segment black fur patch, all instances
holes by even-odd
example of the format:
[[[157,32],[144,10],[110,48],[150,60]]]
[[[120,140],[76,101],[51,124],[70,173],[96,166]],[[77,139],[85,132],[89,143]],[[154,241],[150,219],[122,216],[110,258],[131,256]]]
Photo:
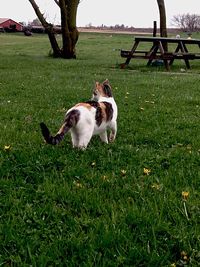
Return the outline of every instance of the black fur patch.
[[[112,93],[111,88],[108,84],[103,84],[103,90],[106,96],[108,97],[112,97]]]
[[[60,143],[63,139],[65,134],[69,131],[69,129],[76,125],[78,121],[80,116],[80,112],[77,110],[71,110],[66,116],[65,121],[61,129],[62,129],[62,131],[54,136],[51,135],[49,130],[46,125],[42,122],[40,125],[43,137],[44,137],[45,141],[49,144],[55,145]]]
[[[50,135],[50,132],[47,126],[42,122],[41,124],[40,122],[40,126],[41,128],[42,134],[45,140],[48,144],[56,145],[57,144],[63,139],[64,135],[65,134],[58,134],[54,137]]]
[[[89,104],[93,107],[96,108],[96,112],[95,119],[98,127],[99,126],[100,126],[103,120],[103,115],[102,110],[100,106],[99,102],[91,100],[92,101],[89,101],[85,102]],[[105,109],[107,121],[108,121],[112,120],[113,116],[113,111],[112,104],[109,103],[104,101],[103,104],[104,104],[106,108]]]
[[[41,122],[43,123],[40,123],[40,127],[41,127],[42,134],[46,142],[49,143],[50,141],[50,134],[49,130],[45,124],[46,123]]]
[[[64,137],[64,133],[60,133],[61,134],[57,134],[55,137],[51,136],[51,143],[49,144],[55,145],[59,144],[63,139]]]
[[[72,110],[68,113],[67,114],[65,119],[65,123],[67,128],[70,128],[77,124],[78,121],[80,117],[80,111],[75,109],[73,110]]]
[[[112,104],[107,102],[103,102],[104,106],[105,104],[106,109],[105,110],[107,118],[107,121],[111,121],[113,117],[113,109]]]
[[[92,100],[85,102],[89,104],[93,107],[96,108],[96,112],[95,119],[98,127],[99,126],[100,126],[102,122],[103,118],[102,112],[99,102]]]
[[[90,101],[84,102],[90,105],[95,108],[98,108],[99,107],[99,103],[98,102],[93,100],[88,100]]]
[[[102,110],[100,106],[98,108],[97,106],[95,118],[97,125],[98,126],[100,126],[102,122],[103,118]]]

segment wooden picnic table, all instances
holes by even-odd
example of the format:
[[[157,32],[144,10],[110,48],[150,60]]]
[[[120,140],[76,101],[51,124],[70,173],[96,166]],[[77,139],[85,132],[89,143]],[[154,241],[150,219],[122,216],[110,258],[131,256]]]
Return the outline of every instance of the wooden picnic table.
[[[125,68],[129,63],[132,58],[148,59],[147,65],[150,66],[153,60],[162,60],[164,63],[166,69],[170,71],[170,67],[176,59],[180,59],[184,60],[186,66],[189,70],[190,66],[189,60],[200,59],[200,40],[196,39],[171,38],[159,37],[135,37],[135,42],[134,40],[133,46],[131,50],[121,50],[121,57],[127,58],[125,62],[121,64],[121,68]],[[151,43],[150,49],[138,50],[139,45],[143,43]],[[189,45],[198,45],[198,52],[189,52]],[[170,44],[174,44],[175,49],[166,51],[164,48]]]

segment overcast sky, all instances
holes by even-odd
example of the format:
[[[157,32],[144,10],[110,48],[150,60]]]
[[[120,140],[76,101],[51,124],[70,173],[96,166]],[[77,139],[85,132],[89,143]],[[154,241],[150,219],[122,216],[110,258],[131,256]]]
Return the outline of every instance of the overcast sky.
[[[78,8],[77,21],[77,26],[84,26],[91,24],[95,26],[99,26],[103,24],[109,26],[119,24],[119,25],[124,24],[125,26],[144,27],[152,27],[154,19],[159,22],[159,14],[156,0],[106,0],[82,0]],[[18,22],[26,22],[31,21],[36,18],[36,16],[32,7],[28,0],[1,0],[0,14],[0,18],[10,18]],[[193,14],[191,13],[200,14],[200,0],[165,0],[166,11],[167,15],[167,22],[168,26],[171,26],[171,20],[174,15],[188,13]],[[35,0],[42,11],[51,23],[59,23],[60,16],[58,7],[54,2],[54,0]]]

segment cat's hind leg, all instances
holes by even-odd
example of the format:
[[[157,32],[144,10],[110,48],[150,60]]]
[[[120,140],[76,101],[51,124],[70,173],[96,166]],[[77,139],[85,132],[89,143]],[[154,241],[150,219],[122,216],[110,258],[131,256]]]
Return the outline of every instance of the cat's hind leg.
[[[77,135],[78,134],[73,131],[71,131],[71,134],[72,144],[74,148],[77,147],[78,147],[79,143],[79,136]]]
[[[93,133],[93,127],[89,126],[88,127],[87,129],[79,129],[78,134],[77,132],[78,138],[78,142],[77,146],[78,148],[83,150],[86,149],[92,137]]]
[[[80,136],[79,143],[78,141],[78,146],[76,146],[80,149],[85,150],[87,147],[91,139],[92,135],[93,134],[90,135],[86,134],[88,135],[84,135]]]
[[[88,140],[88,137],[84,137],[81,135],[82,136],[77,135],[73,134],[75,135],[72,135],[72,140],[73,148],[77,148],[83,150],[85,150],[86,149],[89,142],[91,138]]]

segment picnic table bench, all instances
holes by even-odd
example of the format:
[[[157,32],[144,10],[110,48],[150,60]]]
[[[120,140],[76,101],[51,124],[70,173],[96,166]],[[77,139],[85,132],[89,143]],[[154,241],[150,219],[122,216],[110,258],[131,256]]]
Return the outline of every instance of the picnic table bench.
[[[147,65],[150,66],[153,60],[163,60],[166,69],[170,71],[170,65],[172,65],[175,59],[183,59],[187,67],[189,70],[190,66],[189,60],[200,59],[200,54],[200,50],[198,50],[199,52],[189,52],[189,45],[198,45],[198,49],[200,49],[200,44],[200,40],[196,39],[171,38],[157,37],[135,37],[135,41],[131,50],[121,50],[121,57],[126,58],[126,62],[121,64],[121,68],[125,68],[129,63],[132,58],[146,59],[148,60]],[[142,43],[152,43],[150,49],[142,50],[138,50],[138,46]],[[170,44],[175,44],[175,49],[172,51],[166,51],[164,48]]]

